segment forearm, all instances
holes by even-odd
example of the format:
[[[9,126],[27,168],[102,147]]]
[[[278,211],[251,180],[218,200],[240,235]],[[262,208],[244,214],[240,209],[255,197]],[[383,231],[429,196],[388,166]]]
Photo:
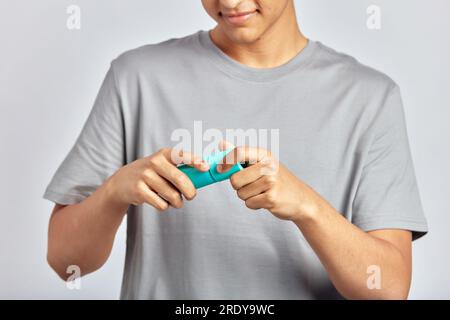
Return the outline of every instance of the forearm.
[[[361,230],[347,220],[325,201],[317,198],[317,210],[312,214],[295,222],[323,264],[336,288],[345,298],[352,299],[402,299],[407,297],[410,284],[410,270],[407,259],[396,247],[386,240],[375,237]],[[368,266],[376,266],[381,272],[381,289],[368,289],[367,282],[369,277]]]
[[[76,265],[80,268],[82,275],[92,272],[101,267],[107,259],[111,251],[116,232],[120,225],[126,212],[128,206],[117,202],[112,195],[109,179],[99,188],[89,197],[82,202],[78,204],[67,206],[53,213],[50,220],[48,236],[48,249],[47,258],[51,266],[63,280],[66,276],[66,268],[71,265]]]
[[[297,177],[266,150],[252,147],[236,147],[233,152],[228,154],[225,158],[222,171],[237,163],[246,161],[252,164],[245,169],[232,175],[230,181],[239,198],[243,200],[248,208],[257,210],[263,208],[268,210],[275,216],[284,220],[290,220],[296,224],[323,264],[336,288],[347,299],[406,299],[410,286],[411,270],[411,231],[396,229],[387,229],[365,232],[348,221],[314,190]],[[380,271],[380,288],[369,286],[371,277],[375,278],[378,274],[367,274],[373,270]]]

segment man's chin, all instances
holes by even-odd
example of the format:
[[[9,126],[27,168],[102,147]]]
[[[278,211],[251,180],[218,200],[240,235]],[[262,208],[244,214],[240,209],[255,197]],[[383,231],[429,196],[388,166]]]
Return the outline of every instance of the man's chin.
[[[224,31],[229,38],[229,39],[235,43],[242,44],[251,44],[255,42],[260,38],[261,35],[262,34],[253,28],[247,27],[243,27],[241,28],[234,28],[232,29],[228,28]]]

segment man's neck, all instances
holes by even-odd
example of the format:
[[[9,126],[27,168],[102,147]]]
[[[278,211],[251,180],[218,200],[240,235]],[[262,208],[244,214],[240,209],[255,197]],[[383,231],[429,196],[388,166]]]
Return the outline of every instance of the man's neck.
[[[281,18],[256,41],[248,44],[244,44],[233,42],[217,25],[210,33],[212,41],[226,54],[235,60],[245,65],[256,68],[273,68],[284,64],[290,60],[306,47],[308,40],[301,32],[298,26],[295,14],[295,10],[291,10],[286,14],[289,16]]]

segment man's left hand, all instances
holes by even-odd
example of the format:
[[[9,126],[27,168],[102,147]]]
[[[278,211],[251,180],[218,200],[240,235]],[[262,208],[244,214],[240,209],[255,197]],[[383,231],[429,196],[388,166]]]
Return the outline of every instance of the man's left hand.
[[[244,146],[245,147],[235,147],[223,160],[217,167],[218,172],[225,172],[237,163],[248,162],[250,166],[232,175],[230,181],[233,187],[237,192],[238,197],[244,201],[246,206],[251,209],[259,209],[263,208],[268,210],[277,217],[284,220],[299,221],[315,213],[320,202],[320,196],[313,190],[294,175],[283,165],[268,151],[264,149]],[[230,144],[222,143],[219,148],[224,150],[230,147]]]

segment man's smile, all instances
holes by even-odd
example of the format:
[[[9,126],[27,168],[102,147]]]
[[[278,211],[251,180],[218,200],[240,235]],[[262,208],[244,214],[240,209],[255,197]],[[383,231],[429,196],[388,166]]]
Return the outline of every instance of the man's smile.
[[[233,13],[220,13],[220,14],[227,23],[233,26],[239,26],[243,25],[250,19],[258,13],[257,9],[252,11],[249,11]]]

